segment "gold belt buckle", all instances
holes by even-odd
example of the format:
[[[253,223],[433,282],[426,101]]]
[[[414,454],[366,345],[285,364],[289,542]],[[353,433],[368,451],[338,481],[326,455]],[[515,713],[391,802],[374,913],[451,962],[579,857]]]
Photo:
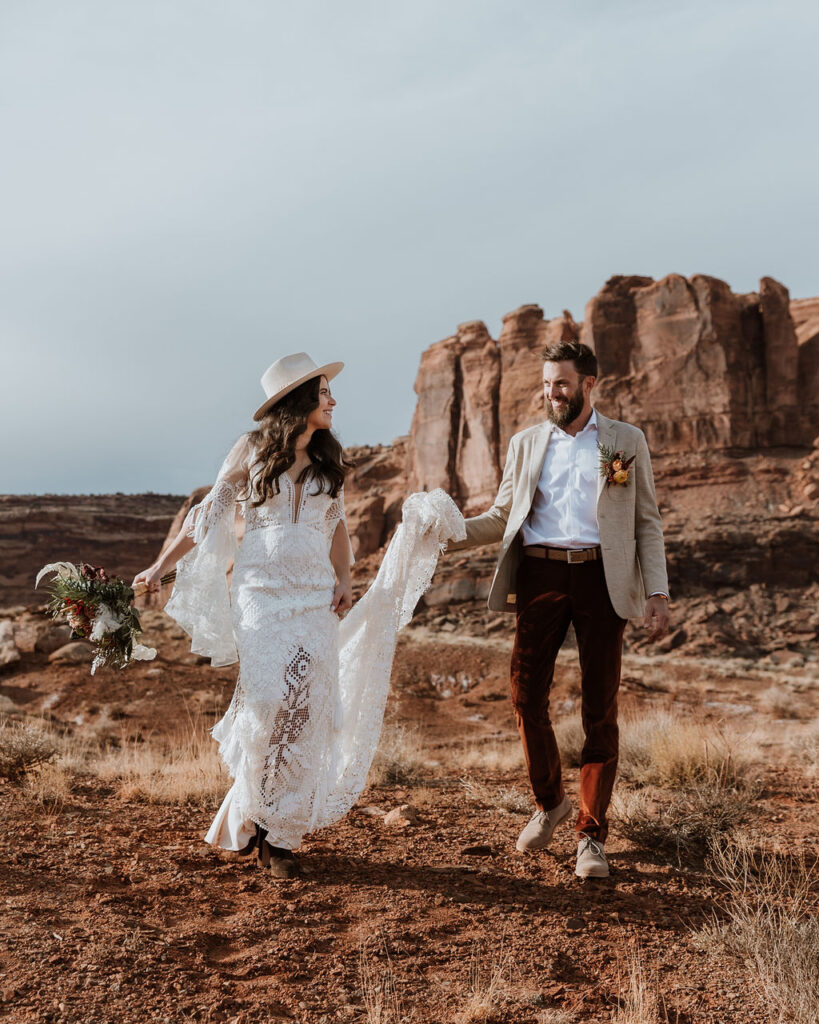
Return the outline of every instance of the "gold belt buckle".
[[[567,552],[567,561],[570,563],[577,563],[585,561],[585,552],[583,551],[569,549]]]

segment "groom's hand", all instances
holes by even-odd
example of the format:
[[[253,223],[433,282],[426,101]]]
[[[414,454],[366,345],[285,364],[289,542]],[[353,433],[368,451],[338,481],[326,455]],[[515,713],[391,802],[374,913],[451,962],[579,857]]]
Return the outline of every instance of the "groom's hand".
[[[670,619],[667,600],[657,595],[655,595],[647,599],[645,611],[644,628],[649,631],[648,640],[652,642],[662,638],[668,631]]]

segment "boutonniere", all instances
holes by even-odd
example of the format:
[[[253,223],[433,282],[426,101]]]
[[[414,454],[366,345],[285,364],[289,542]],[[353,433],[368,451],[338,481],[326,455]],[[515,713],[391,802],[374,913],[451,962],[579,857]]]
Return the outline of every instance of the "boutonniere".
[[[636,455],[626,458],[624,452],[598,443],[597,447],[600,453],[600,459],[599,464],[601,476],[605,479],[606,487],[613,485],[627,486],[629,482],[630,468],[635,459]]]

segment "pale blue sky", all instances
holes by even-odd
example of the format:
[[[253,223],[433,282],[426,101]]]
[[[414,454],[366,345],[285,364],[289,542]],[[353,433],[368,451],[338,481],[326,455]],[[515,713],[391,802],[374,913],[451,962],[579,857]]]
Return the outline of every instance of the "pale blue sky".
[[[503,313],[535,301],[553,316],[566,306],[581,320],[585,303],[613,273],[710,273],[747,292],[767,273],[785,282],[794,297],[819,294],[819,139],[817,120],[819,9],[810,2],[545,2],[541,0],[415,0],[408,2],[213,0],[5,0],[0,7],[0,334],[5,370],[0,378],[1,492],[186,491],[207,482],[263,397],[258,378],[270,362],[288,352],[306,350],[319,362],[342,359],[348,366],[336,383],[338,433],[344,443],[386,442],[409,429],[421,351],[466,320],[483,318],[496,337]]]

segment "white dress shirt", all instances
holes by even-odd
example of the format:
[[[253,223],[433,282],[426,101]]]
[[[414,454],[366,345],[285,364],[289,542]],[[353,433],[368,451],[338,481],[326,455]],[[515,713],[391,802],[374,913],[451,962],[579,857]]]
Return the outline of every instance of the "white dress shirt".
[[[521,529],[521,537],[524,545],[544,545],[563,548],[585,548],[600,545],[600,538],[597,517],[599,462],[597,416],[594,410],[585,427],[574,437],[555,425],[552,429],[542,469],[530,512]]]

